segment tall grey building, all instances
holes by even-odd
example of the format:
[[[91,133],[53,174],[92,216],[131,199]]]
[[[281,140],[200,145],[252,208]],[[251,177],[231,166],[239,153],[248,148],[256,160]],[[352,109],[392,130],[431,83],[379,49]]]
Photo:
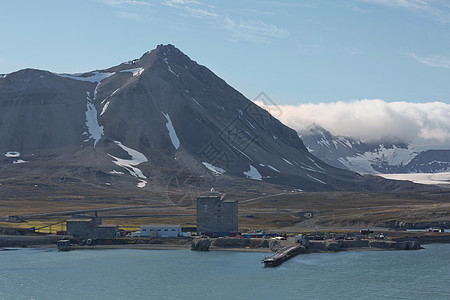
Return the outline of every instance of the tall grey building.
[[[219,196],[202,196],[197,198],[197,233],[206,233],[208,232],[215,233],[235,232],[238,231],[238,201],[225,201]]]

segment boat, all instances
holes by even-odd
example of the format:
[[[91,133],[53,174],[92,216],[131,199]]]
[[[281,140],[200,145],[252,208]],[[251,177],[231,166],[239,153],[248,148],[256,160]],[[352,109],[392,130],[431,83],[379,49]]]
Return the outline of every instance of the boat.
[[[70,240],[64,239],[57,241],[57,247],[59,251],[69,251],[70,249]]]

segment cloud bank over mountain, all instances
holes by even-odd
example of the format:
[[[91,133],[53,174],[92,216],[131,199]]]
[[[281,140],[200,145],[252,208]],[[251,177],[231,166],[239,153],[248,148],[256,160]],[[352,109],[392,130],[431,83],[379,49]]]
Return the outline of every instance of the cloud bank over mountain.
[[[417,149],[425,148],[444,149],[450,149],[450,104],[439,102],[421,103],[399,102],[388,102],[378,99],[364,99],[346,103],[342,102],[311,104],[302,104],[297,106],[266,104],[261,101],[254,101],[288,126],[299,132],[314,124],[318,125],[328,130],[333,134],[353,137],[371,141],[388,138],[395,139],[400,139],[406,142],[412,142]]]

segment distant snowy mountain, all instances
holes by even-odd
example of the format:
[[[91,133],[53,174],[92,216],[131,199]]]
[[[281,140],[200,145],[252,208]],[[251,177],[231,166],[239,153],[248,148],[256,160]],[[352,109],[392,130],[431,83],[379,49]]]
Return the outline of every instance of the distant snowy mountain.
[[[420,152],[415,150],[414,146],[399,140],[395,141],[387,141],[367,142],[362,140],[349,137],[335,136],[328,131],[321,127],[315,125],[299,133],[299,134],[305,145],[311,153],[333,166],[344,168],[363,174],[394,173],[430,173],[441,172],[450,170],[450,150],[432,150]]]
[[[377,166],[377,170],[381,173],[433,173],[446,172],[450,171],[450,150],[427,150],[419,153],[407,164],[393,165],[383,165]]]

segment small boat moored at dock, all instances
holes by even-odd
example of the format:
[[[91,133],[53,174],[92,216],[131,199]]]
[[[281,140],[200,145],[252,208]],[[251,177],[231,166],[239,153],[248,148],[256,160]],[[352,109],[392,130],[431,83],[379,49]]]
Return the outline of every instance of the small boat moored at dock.
[[[57,241],[57,247],[59,251],[69,251],[70,249],[70,240],[64,239],[62,240]]]

